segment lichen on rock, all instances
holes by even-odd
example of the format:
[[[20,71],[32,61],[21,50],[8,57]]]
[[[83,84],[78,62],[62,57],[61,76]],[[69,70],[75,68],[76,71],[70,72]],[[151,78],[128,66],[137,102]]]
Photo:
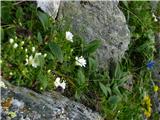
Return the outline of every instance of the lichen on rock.
[[[7,90],[6,88],[2,88],[1,90],[2,100],[1,116],[3,120],[11,119],[16,120],[65,120],[102,120],[102,118],[98,113],[94,112],[90,109],[79,103],[72,101],[67,98],[56,92],[39,94],[33,91],[26,88],[21,87],[17,87],[12,85],[6,81],[4,81],[4,82],[7,87]]]

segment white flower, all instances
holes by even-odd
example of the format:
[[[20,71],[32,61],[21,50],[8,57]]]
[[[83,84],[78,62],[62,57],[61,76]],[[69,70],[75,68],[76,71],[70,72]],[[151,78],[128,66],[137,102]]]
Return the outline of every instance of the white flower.
[[[154,18],[154,22],[157,22],[158,21],[154,13],[152,13],[152,17]]]
[[[6,88],[7,88],[2,80],[0,80],[0,88],[3,88],[1,87]]]
[[[16,42],[13,46],[13,48],[17,48],[18,46],[18,44]]]
[[[52,71],[50,69],[46,72],[50,73]]]
[[[32,66],[32,67],[37,68],[38,65],[39,67],[39,63],[34,60],[33,59]]]
[[[34,68],[38,68],[36,67],[40,65],[39,59],[39,56],[43,55],[41,54],[43,53],[36,53],[34,57],[34,59],[32,63],[32,65]]]
[[[35,52],[35,47],[32,47],[32,52]]]
[[[12,72],[9,73],[12,77],[13,73]]]
[[[43,54],[40,53],[36,53],[34,57],[34,59],[32,55],[31,55],[28,60],[26,57],[26,64],[24,65],[32,65],[32,67],[37,68],[37,66],[41,65],[40,64],[39,60],[39,56]]]
[[[82,66],[85,67],[86,65],[86,61],[83,57],[83,56],[79,57],[75,57],[76,61],[76,63],[75,64],[82,67]]]
[[[21,45],[24,45],[24,41],[23,42],[22,40]]]
[[[73,42],[73,34],[72,33],[68,31],[67,33],[66,31],[66,39],[71,42]]]
[[[154,22],[157,22],[158,21],[156,17],[154,18]]]
[[[33,59],[34,60],[32,55],[28,58],[30,59],[26,59],[26,64],[24,65],[28,65],[33,63]],[[27,55],[26,57],[28,57]]]
[[[36,67],[40,65],[39,60],[39,55],[40,57],[41,53],[36,53],[35,55],[32,63],[32,67],[36,68],[38,68]]]
[[[25,51],[26,52],[29,50],[26,48]]]
[[[44,56],[44,58],[48,55],[45,53]]]
[[[28,58],[28,55],[26,55],[26,58]]]
[[[36,53],[35,55],[36,57],[42,55],[42,53]]]
[[[43,90],[43,87],[40,87],[40,90]]]
[[[9,41],[11,45],[14,41],[11,37],[9,40]]]
[[[154,13],[152,13],[152,16],[153,18],[156,17]]]
[[[60,86],[61,88],[65,89],[66,85],[65,81],[62,81],[62,83],[59,77],[57,77],[54,83],[54,84],[56,88]]]

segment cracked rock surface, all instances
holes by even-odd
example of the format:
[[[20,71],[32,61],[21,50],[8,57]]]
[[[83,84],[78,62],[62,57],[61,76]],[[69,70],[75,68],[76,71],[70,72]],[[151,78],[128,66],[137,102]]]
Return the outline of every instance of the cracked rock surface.
[[[58,93],[54,92],[53,93],[49,93],[39,94],[33,91],[26,88],[14,86],[4,80],[2,81],[4,82],[6,87],[2,87],[1,90],[1,95],[2,104],[1,102],[2,107],[0,108],[2,120],[103,120],[101,116],[97,113],[95,113],[90,109],[81,104],[72,101]]]

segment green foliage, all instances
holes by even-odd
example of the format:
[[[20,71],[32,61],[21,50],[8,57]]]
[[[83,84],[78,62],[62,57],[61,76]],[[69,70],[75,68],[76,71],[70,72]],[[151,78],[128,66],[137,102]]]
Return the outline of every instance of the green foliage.
[[[58,61],[62,63],[63,61],[63,54],[61,48],[55,43],[49,43],[49,47],[53,55],[55,55],[55,56],[58,60]]]
[[[43,43],[43,39],[41,33],[39,31],[37,34],[37,39],[40,45],[41,44]]]
[[[2,76],[7,80],[16,85],[27,87],[39,92],[56,90],[56,87],[54,83],[57,77],[59,77],[66,82],[66,88],[63,94],[99,111],[107,120],[141,120],[144,118],[142,101],[144,96],[150,93],[151,85],[154,81],[151,74],[151,70],[147,69],[146,64],[150,61],[154,59],[155,47],[154,48],[155,42],[154,34],[157,29],[157,25],[152,18],[150,3],[147,2],[122,1],[119,6],[125,14],[131,33],[131,44],[129,45],[129,49],[126,53],[125,58],[112,66],[110,70],[102,70],[98,68],[98,65],[94,54],[101,45],[100,40],[94,40],[88,43],[79,36],[73,32],[73,42],[66,39],[66,31],[72,31],[69,22],[66,25],[66,21],[54,21],[46,14],[38,10],[34,2],[25,2],[19,3],[15,1],[10,2],[2,1],[2,15],[1,19],[2,23],[1,28],[2,54],[1,67],[2,65]],[[76,64],[76,57],[82,57],[87,64],[82,67]],[[151,116],[158,118],[157,112]],[[14,42],[10,42],[12,38]],[[66,26],[62,23],[65,22]]]
[[[97,48],[101,47],[100,46],[100,42],[101,44],[100,40],[95,40],[93,41],[92,41],[88,44],[86,45],[84,49],[84,53],[90,53],[88,54],[95,52]]]
[[[45,32],[48,28],[49,26],[49,16],[46,14],[39,11],[38,12],[37,14],[43,26]]]

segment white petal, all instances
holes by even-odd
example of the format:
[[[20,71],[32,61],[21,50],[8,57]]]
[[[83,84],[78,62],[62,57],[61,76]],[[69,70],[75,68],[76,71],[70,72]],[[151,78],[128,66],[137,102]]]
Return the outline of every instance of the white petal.
[[[72,33],[68,31],[67,33],[66,31],[66,39],[71,42],[73,42],[73,34]]]
[[[35,47],[32,47],[32,52],[35,52]]]
[[[83,56],[79,57],[80,58],[77,57],[75,58],[76,60],[75,64],[82,67],[82,66],[85,67],[86,65],[86,61],[83,57]]]
[[[17,48],[18,46],[18,44],[16,42],[13,46],[13,48]]]
[[[15,41],[11,38],[10,37],[9,41],[11,44]]]
[[[55,87],[58,87],[60,84],[60,79],[61,78],[57,77],[54,83]]]
[[[66,85],[65,81],[64,81],[59,85],[64,89],[65,89]]]

